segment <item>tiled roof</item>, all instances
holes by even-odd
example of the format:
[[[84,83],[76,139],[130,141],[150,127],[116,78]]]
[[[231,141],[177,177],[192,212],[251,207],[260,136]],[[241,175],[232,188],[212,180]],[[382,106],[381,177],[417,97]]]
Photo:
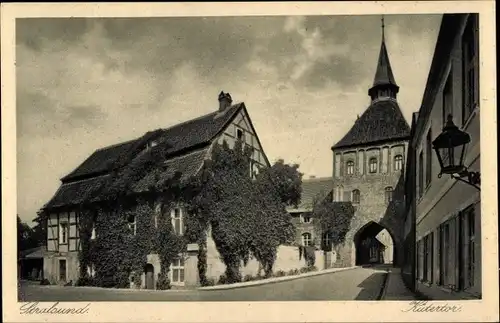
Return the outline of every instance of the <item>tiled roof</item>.
[[[51,208],[69,205],[77,205],[86,201],[87,201],[97,195],[104,186],[110,181],[110,175],[102,175],[104,176],[93,177],[93,178],[67,183],[61,185],[58,190],[49,202],[43,208]]]
[[[315,178],[307,179],[303,180],[302,185],[302,189],[301,202],[297,208],[289,208],[288,212],[301,212],[305,210],[312,210],[315,199],[319,197],[326,197],[333,189],[333,181],[331,177],[327,177],[325,178]]]
[[[410,128],[403,115],[396,101],[387,98],[386,100],[374,101],[355,123],[345,136],[332,147],[332,149],[351,146],[364,145],[380,141],[401,139],[406,138],[410,135]]]
[[[163,167],[158,167],[154,168],[132,186],[132,191],[139,193],[147,190],[151,186],[165,181],[173,177],[177,172],[181,173],[180,180],[185,180],[192,176],[194,176],[201,167],[208,153],[209,147],[191,152],[184,155],[172,158],[166,161]]]
[[[243,102],[232,106],[223,113],[217,111],[176,125],[166,129],[160,129],[147,133],[143,136],[134,140],[100,149],[96,151],[71,173],[61,179],[65,182],[79,178],[107,172],[124,165],[146,144],[148,140],[154,139],[165,143],[171,147],[165,152],[168,156],[207,142],[213,139],[232,118],[244,105]]]

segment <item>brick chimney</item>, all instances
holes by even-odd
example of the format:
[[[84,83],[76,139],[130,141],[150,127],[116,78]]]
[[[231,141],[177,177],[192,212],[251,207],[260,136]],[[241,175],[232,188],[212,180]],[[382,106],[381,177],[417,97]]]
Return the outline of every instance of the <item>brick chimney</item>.
[[[232,103],[232,99],[229,93],[224,93],[222,90],[218,97],[219,103],[219,112],[223,112],[224,111],[229,107],[230,107]]]

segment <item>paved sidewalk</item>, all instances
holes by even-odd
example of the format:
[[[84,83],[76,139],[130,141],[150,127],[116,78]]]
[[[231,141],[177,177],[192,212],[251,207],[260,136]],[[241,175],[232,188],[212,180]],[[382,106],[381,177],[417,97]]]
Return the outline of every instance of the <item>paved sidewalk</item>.
[[[275,277],[246,282],[235,283],[231,284],[202,287],[196,288],[199,290],[221,290],[232,289],[251,286],[263,285],[273,283],[298,279],[308,277],[323,275],[335,272],[339,272],[354,269],[359,268],[359,266],[355,266],[351,267],[333,268],[316,271],[290,276]]]
[[[400,271],[400,268],[396,268],[392,267],[387,269],[388,273],[387,279],[384,290],[382,294],[381,300],[393,300],[397,301],[414,300],[418,299],[416,295],[408,289],[406,287],[403,282]]]

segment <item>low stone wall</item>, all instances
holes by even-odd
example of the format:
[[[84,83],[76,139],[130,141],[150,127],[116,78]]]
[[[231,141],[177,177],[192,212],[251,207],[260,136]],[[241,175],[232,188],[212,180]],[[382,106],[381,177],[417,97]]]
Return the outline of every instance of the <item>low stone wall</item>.
[[[299,260],[299,248],[296,246],[287,246],[283,245],[278,247],[277,257],[273,269],[274,273],[281,271],[288,272],[295,269],[299,270],[307,265],[303,256]],[[224,274],[226,266],[220,258],[220,255],[216,248],[215,243],[210,236],[207,240],[207,269],[206,274],[207,278],[215,280],[217,282],[219,280],[220,276]],[[335,258],[331,253],[327,253],[325,259],[325,253],[318,249],[315,253],[315,265],[318,270],[333,267],[332,262]],[[242,262],[240,269],[242,277],[248,275],[253,276],[257,276],[261,268],[259,263],[255,258],[251,258],[245,266]]]

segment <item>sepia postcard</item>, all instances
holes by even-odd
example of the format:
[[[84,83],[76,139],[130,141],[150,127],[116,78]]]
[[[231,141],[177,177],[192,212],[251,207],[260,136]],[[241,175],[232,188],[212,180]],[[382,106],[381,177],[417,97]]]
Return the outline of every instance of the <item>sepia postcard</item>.
[[[229,322],[494,322],[499,320],[498,271],[497,148],[495,30],[495,5],[493,1],[408,1],[310,2],[86,3],[2,4],[2,163],[3,321],[8,322]]]

